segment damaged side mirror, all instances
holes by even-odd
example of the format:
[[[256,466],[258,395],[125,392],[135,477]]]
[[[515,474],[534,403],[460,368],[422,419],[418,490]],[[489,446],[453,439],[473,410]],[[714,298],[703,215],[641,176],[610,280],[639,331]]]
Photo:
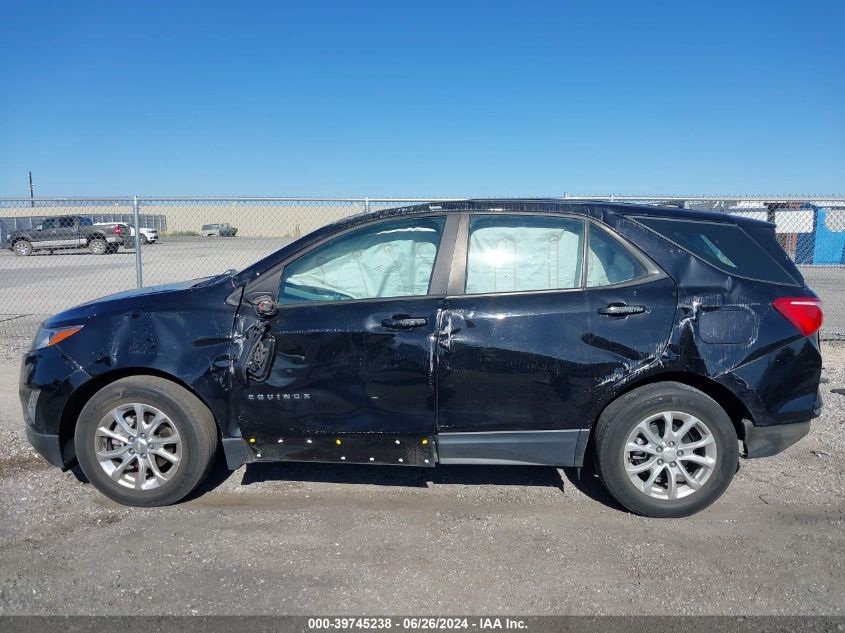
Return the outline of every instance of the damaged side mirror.
[[[273,298],[269,296],[262,296],[257,298],[253,301],[253,305],[256,315],[259,319],[266,319],[275,316],[278,310],[276,303]]]
[[[265,320],[259,320],[250,327],[245,334],[240,351],[234,367],[236,379],[247,385],[251,379],[260,382],[266,379],[269,374],[271,368],[275,350],[275,338],[269,333],[270,323]]]
[[[235,364],[235,372],[236,378],[247,385],[250,379],[260,382],[266,379],[269,374],[272,364],[275,348],[275,339],[270,333],[270,320],[277,312],[277,305],[271,296],[263,295],[251,300],[257,319],[245,333],[240,353]]]

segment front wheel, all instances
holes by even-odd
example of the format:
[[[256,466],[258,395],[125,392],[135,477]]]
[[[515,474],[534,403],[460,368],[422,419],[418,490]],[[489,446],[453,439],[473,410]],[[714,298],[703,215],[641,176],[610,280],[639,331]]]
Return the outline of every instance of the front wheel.
[[[149,241],[146,235],[142,234],[140,239],[142,245],[146,245],[150,242]]]
[[[664,382],[643,386],[622,396],[607,407],[600,417],[596,427],[595,453],[599,475],[608,490],[618,502],[635,513],[653,517],[681,517],[693,514],[707,507],[719,498],[730,484],[738,465],[738,439],[731,420],[719,404],[701,391],[680,383]]]
[[[133,376],[116,381],[97,392],[81,411],[75,432],[75,447],[80,466],[91,483],[103,494],[121,504],[135,506],[160,506],[175,503],[190,493],[206,476],[211,466],[217,445],[217,430],[211,411],[192,393],[168,380],[150,376]]]

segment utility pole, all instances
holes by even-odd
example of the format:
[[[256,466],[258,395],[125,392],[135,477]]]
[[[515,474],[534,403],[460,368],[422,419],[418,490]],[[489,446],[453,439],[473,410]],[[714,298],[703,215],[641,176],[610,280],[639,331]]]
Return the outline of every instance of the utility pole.
[[[30,193],[31,203],[31,207],[34,207],[34,189],[32,176],[32,172],[30,171],[28,172],[29,176],[29,183]]]

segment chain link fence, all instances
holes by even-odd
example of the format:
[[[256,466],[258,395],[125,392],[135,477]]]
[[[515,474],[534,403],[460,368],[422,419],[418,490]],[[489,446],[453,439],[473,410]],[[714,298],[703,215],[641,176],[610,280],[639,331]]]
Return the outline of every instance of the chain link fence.
[[[31,337],[40,322],[50,314],[121,290],[206,276],[246,266],[295,239],[326,224],[357,213],[438,200],[431,199],[334,198],[148,198],[122,197],[93,199],[0,199],[0,328],[0,341]],[[780,243],[802,271],[809,284],[825,302],[824,338],[845,338],[845,198],[824,199],[791,197],[779,198],[600,196],[565,196],[561,199],[582,199],[669,205],[774,221]]]

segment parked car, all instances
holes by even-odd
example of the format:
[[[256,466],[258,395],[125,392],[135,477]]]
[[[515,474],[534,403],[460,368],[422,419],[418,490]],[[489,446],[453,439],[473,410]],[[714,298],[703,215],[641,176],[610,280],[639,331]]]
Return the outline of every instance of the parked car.
[[[237,228],[225,223],[219,224],[207,224],[202,226],[201,232],[202,236],[211,237],[234,237],[237,233],[238,229]]]
[[[159,234],[157,229],[152,228],[140,227],[140,235],[142,244],[146,244],[157,243],[159,240]],[[132,237],[135,238],[135,232],[134,227],[130,227]]]
[[[119,227],[129,247],[134,246],[135,231],[134,227],[125,223],[115,222],[97,223],[96,226]],[[144,245],[158,242],[159,236],[157,229],[151,228],[141,227],[140,231],[141,243]]]
[[[305,236],[240,272],[120,293],[62,312],[45,321],[23,362],[20,391],[28,438],[51,463],[66,469],[77,461],[89,480],[108,497],[127,505],[154,506],[179,501],[204,479],[219,447],[231,469],[251,462],[296,461],[433,466],[440,464],[584,466],[594,460],[598,475],[616,500],[633,512],[656,517],[685,516],[705,508],[724,493],[738,467],[738,459],[773,456],[806,435],[821,406],[820,302],[777,242],[773,224],[739,217],[661,207],[531,200],[477,200],[414,206],[347,218]],[[109,363],[102,362],[103,339],[109,340]]]
[[[46,250],[51,253],[56,250],[67,249],[87,248],[93,253],[99,255],[116,252],[123,243],[123,237],[119,231],[106,227],[95,226],[90,218],[77,216],[61,216],[46,219],[31,229],[13,231],[6,239],[7,247],[19,256],[30,256],[34,251]]]

